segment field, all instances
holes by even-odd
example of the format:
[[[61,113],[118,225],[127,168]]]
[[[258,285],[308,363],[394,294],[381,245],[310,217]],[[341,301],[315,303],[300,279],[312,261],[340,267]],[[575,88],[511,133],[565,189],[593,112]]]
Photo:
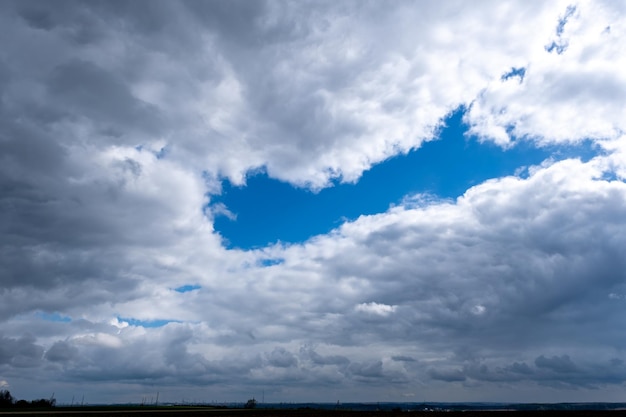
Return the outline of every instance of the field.
[[[199,417],[203,416],[216,417],[315,417],[319,416],[330,417],[434,417],[477,417],[481,416],[496,417],[544,417],[548,416],[565,417],[590,417],[617,416],[626,415],[623,410],[539,410],[529,411],[485,410],[457,411],[367,411],[304,409],[223,409],[209,408],[175,407],[144,408],[139,407],[100,407],[87,409],[70,409],[7,411],[0,411],[0,417],[22,416],[55,417],[66,415],[74,417],[145,417],[154,415],[164,417]]]

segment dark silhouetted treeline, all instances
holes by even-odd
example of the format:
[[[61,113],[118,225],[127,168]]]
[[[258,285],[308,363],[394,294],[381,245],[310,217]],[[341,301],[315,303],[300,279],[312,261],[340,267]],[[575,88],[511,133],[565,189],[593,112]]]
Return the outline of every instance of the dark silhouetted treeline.
[[[54,398],[48,399],[40,399],[29,401],[23,400],[18,400],[16,401],[8,390],[0,390],[0,409],[13,408],[51,408],[56,405],[56,401]]]

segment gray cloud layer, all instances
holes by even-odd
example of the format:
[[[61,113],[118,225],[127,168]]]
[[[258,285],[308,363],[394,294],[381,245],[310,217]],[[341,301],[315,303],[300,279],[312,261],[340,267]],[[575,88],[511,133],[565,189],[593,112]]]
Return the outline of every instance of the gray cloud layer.
[[[47,397],[52,389],[63,402],[84,390],[92,401],[136,401],[159,390],[165,399],[244,400],[264,389],[269,401],[404,400],[618,400],[626,376],[620,327],[624,319],[626,178],[624,46],[625,10],[610,2],[484,3],[450,2],[426,4],[236,2],[146,2],[110,3],[7,1],[0,4],[0,380],[20,397]],[[248,171],[263,168],[275,178],[317,190],[333,180],[355,181],[373,165],[435,138],[444,116],[461,105],[472,134],[506,147],[524,139],[539,146],[592,139],[601,155],[589,160],[549,160],[514,177],[495,179],[473,187],[455,201],[408,195],[403,205],[341,225],[331,233],[300,244],[248,251],[226,250],[213,228],[210,202],[224,176],[242,184]],[[260,259],[285,259],[281,264],[263,267]],[[191,283],[201,288],[183,293],[172,290]],[[513,68],[524,68],[520,75],[507,77]]]

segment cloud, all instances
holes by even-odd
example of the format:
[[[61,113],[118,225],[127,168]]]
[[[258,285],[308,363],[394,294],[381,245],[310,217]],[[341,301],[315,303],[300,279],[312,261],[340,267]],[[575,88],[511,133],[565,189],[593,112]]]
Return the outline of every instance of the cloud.
[[[565,373],[572,372],[576,371],[576,367],[568,355],[556,356],[552,356],[551,358],[547,358],[542,355],[535,359],[535,365],[540,368],[544,368],[560,373]]]
[[[373,378],[379,378],[383,376],[383,365],[382,361],[372,361],[374,362],[362,363],[352,363],[347,369],[353,374],[360,377]]]
[[[224,216],[228,218],[228,219],[232,221],[236,221],[237,217],[237,215],[229,210],[223,203],[216,203],[212,205],[211,206],[211,212],[214,217],[220,216]]]
[[[614,111],[624,105],[624,78],[612,69],[624,64],[613,60],[612,56],[618,56],[623,48],[618,31],[624,26],[624,20],[619,11],[609,2],[580,2],[575,6],[564,7],[555,32],[546,42],[546,49],[534,48],[520,61],[520,68],[524,68],[524,77],[520,80],[507,77],[493,82],[470,104],[470,110],[465,119],[471,126],[470,132],[506,145],[517,139],[528,138],[542,144],[580,141],[584,139],[619,139],[626,127]],[[573,113],[585,116],[572,118]]]
[[[57,362],[66,362],[72,359],[78,355],[78,349],[74,346],[64,341],[58,341],[53,344],[45,353],[45,357],[48,361]]]
[[[370,314],[382,316],[384,317],[389,315],[396,310],[397,306],[392,306],[383,304],[379,304],[374,302],[364,303],[358,304],[355,308],[356,311]]]
[[[273,366],[284,368],[295,366],[297,365],[297,360],[295,356],[291,353],[287,351],[283,348],[275,348],[270,354],[268,358],[269,363]]]
[[[114,306],[96,305],[89,311],[95,320],[88,322],[77,320],[77,312],[86,310],[82,303],[60,309],[72,321],[58,322],[37,343],[41,357],[63,366],[66,378],[126,382],[149,380],[162,385],[174,379],[193,384],[233,383],[235,374],[242,388],[274,380],[297,387],[315,383],[323,393],[327,386],[374,390],[390,381],[409,387],[414,379],[452,383],[512,383],[586,388],[622,383],[623,374],[605,365],[619,356],[612,328],[620,321],[619,300],[610,300],[609,293],[624,293],[623,261],[620,248],[624,246],[621,214],[626,208],[626,189],[621,181],[603,179],[610,156],[599,156],[587,162],[571,159],[532,168],[527,178],[511,177],[495,179],[473,187],[455,201],[430,201],[424,204],[391,207],[388,212],[360,218],[302,244],[266,248],[257,252],[223,252],[239,259],[218,281],[171,257],[158,258],[164,271],[180,275],[180,282],[198,282],[199,290],[183,293],[170,290],[177,285],[162,278],[132,290],[138,298],[119,301]],[[113,315],[148,321],[160,318],[164,307],[174,321],[157,328],[99,324]],[[584,364],[560,353],[548,354],[544,347],[561,352],[575,349],[576,357],[586,357]],[[268,257],[285,260],[268,268],[255,262]],[[87,363],[106,364],[92,369],[84,368]],[[194,249],[185,255],[196,260]],[[35,314],[31,320],[45,321]],[[213,265],[205,259],[200,265]]]
[[[523,363],[514,362],[514,363],[507,367],[506,370],[516,373],[521,374],[532,374],[533,371],[531,369],[527,364],[522,362]]]
[[[396,356],[392,356],[392,360],[396,361],[405,362],[415,362],[415,359],[409,356],[406,356],[398,355]]]
[[[43,347],[35,343],[36,342],[36,338],[30,334],[26,334],[17,339],[2,336],[0,340],[0,364],[5,364],[17,368],[30,368],[39,366],[44,352]]]
[[[466,378],[462,371],[457,369],[450,369],[440,370],[432,369],[428,372],[430,377],[436,380],[440,380],[448,382],[460,381],[464,381]]]
[[[601,35],[606,25],[619,26],[609,6],[580,8],[569,19],[560,36],[572,37],[568,53],[552,59],[545,48],[565,8],[558,3],[528,7],[521,11],[515,5],[477,8],[461,4],[417,7],[403,2],[392,8],[348,2],[343,9],[329,5],[282,7],[262,2],[256,5],[151,4],[149,15],[144,16],[145,4],[130,7],[96,5],[64,14],[45,4],[31,3],[6,12],[22,16],[5,26],[29,48],[55,50],[57,55],[43,54],[38,61],[10,49],[12,60],[5,59],[14,85],[23,84],[25,90],[7,92],[9,103],[34,104],[49,122],[73,133],[64,137],[65,144],[76,144],[85,133],[96,140],[89,141],[98,149],[107,144],[149,147],[164,140],[170,158],[216,175],[224,175],[241,184],[248,170],[264,166],[271,176],[313,188],[326,186],[333,177],[353,182],[373,164],[421,145],[434,137],[444,115],[461,105],[472,106],[468,119],[477,134],[498,139],[489,133],[512,124],[508,117],[519,119],[522,115],[507,107],[503,121],[489,121],[502,113],[504,97],[495,94],[510,84],[518,86],[524,97],[506,97],[506,101],[527,103],[519,110],[542,114],[536,103],[552,108],[565,100],[558,92],[575,85],[571,95],[588,88],[579,97],[601,98],[597,91],[617,92],[624,84],[613,58],[620,42],[617,34]],[[553,117],[565,131],[561,134],[542,120],[524,115],[527,125],[514,127],[516,135],[578,138],[616,132],[615,113],[604,114],[598,109],[590,113],[596,122],[584,129],[582,125],[565,126],[565,115]],[[568,74],[554,79],[553,100],[533,100],[564,64]],[[511,79],[499,80],[511,68],[527,68],[523,86]],[[604,76],[588,71],[603,62],[609,73]],[[36,69],[19,74],[17,67],[32,64]],[[490,26],[471,24],[483,20],[502,23]],[[532,25],[536,31],[521,31],[521,25]],[[595,51],[589,61],[584,53],[592,47]],[[28,117],[25,126],[41,122]],[[378,30],[367,24],[376,18]],[[120,18],[118,28],[108,23]],[[173,17],[181,24],[166,24]]]
[[[301,351],[304,355],[308,356],[312,362],[316,365],[345,365],[351,362],[347,357],[339,355],[321,355],[311,348],[307,348],[303,347]]]
[[[541,386],[579,388],[575,398],[614,399],[625,378],[622,353],[623,306],[618,295],[625,294],[626,148],[624,144],[624,10],[611,2],[545,3],[401,3],[285,4],[269,2],[170,2],[94,3],[20,1],[1,3],[0,126],[0,376],[14,388],[34,393],[33,381],[58,384],[67,398],[80,386],[99,401],[135,401],[156,388],[174,400],[186,392],[228,400],[246,398],[266,385],[276,400],[381,397],[399,400],[405,392],[419,392],[434,398],[509,398],[521,387],[531,401],[558,398]],[[470,134],[507,148],[523,140],[539,147],[588,140],[601,151],[591,160],[557,157],[527,170],[529,175],[495,178],[470,188],[455,201],[416,193],[381,214],[360,217],[306,242],[247,251],[227,250],[212,224],[216,215],[234,216],[227,208],[211,202],[224,177],[241,186],[249,174],[263,169],[270,176],[314,191],[338,181],[354,182],[370,167],[436,139],[445,115],[460,107]],[[159,327],[143,326],[165,318]]]

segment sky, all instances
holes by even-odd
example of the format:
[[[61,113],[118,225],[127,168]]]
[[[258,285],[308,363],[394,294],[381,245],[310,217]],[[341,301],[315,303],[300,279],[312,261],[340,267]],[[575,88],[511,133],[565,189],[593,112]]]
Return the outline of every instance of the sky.
[[[611,1],[393,1],[139,1],[101,2],[0,1],[0,387],[23,399],[49,398],[53,392],[59,404],[141,402],[159,396],[159,401],[243,402],[252,397],[270,402],[498,401],[511,402],[623,401],[626,388],[626,256],[626,5]]]

